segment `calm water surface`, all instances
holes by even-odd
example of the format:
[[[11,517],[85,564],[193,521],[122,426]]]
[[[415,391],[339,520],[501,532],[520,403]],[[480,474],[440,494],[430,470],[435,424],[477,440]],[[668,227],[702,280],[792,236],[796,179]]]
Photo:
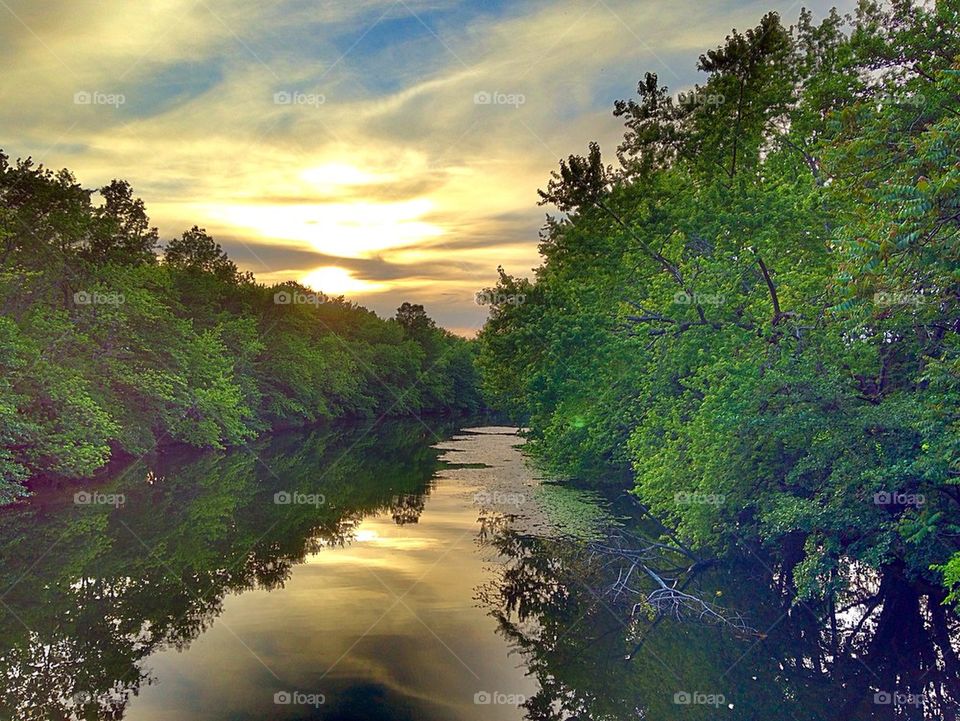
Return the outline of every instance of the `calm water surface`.
[[[956,719],[957,679],[956,618],[923,605],[922,591],[887,595],[879,611],[858,627],[856,588],[842,617],[851,631],[833,630],[818,608],[784,602],[776,577],[760,558],[692,574],[685,588],[743,624],[706,623],[688,613],[658,617],[633,592],[611,593],[620,568],[597,548],[660,532],[598,496],[538,481],[523,461],[513,429],[486,427],[469,430],[433,420],[430,429],[415,421],[338,431],[324,430],[280,435],[244,450],[204,455],[169,453],[131,465],[97,486],[53,488],[24,504],[0,511],[0,718],[152,721],[278,719],[468,721],[594,719]],[[880,580],[863,577],[860,591],[868,598]]]

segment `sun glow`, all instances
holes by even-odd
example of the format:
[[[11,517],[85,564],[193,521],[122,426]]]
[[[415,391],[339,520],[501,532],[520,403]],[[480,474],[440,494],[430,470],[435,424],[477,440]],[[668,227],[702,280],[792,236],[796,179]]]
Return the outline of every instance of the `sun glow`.
[[[333,296],[344,294],[363,292],[375,293],[388,289],[388,284],[362,280],[354,277],[348,270],[334,266],[326,266],[312,270],[300,279],[301,283],[317,291]]]
[[[320,190],[335,191],[343,186],[362,185],[367,185],[385,182],[390,178],[386,176],[374,174],[344,163],[328,163],[323,165],[307,168],[300,173],[300,178]]]
[[[380,202],[358,201],[351,202],[274,204],[226,204],[201,207],[199,215],[210,219],[227,230],[242,234],[251,232],[267,241],[298,241],[323,254],[354,258],[364,258],[384,250],[413,245],[444,234],[441,227],[422,218],[433,209],[433,203],[425,198],[396,202]]]

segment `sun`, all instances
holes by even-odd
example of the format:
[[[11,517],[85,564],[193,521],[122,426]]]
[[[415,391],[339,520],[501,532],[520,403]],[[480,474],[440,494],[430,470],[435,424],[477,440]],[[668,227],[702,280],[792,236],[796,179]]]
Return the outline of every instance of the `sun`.
[[[314,290],[333,296],[354,293],[376,293],[388,288],[387,284],[363,280],[355,277],[346,269],[335,266],[326,266],[314,269],[301,278],[300,282]]]
[[[444,235],[444,230],[428,217],[434,206],[426,197],[400,201],[356,200],[323,201],[296,203],[238,203],[202,204],[192,207],[214,227],[223,227],[225,233],[252,234],[265,243],[276,242],[301,244],[315,251],[329,255],[352,258],[369,258],[382,251],[410,246]]]

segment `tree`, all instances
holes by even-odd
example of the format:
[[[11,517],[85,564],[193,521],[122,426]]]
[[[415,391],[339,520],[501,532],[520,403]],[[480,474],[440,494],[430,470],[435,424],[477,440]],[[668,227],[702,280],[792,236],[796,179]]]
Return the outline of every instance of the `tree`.
[[[626,126],[617,169],[606,167],[594,142],[587,156],[563,160],[540,196],[564,214],[547,220],[540,243],[543,262],[533,281],[501,276],[496,293],[523,291],[527,304],[493,308],[480,339],[479,364],[487,393],[530,426],[531,447],[545,464],[563,474],[628,483],[639,500],[692,547],[722,558],[754,553],[779,570],[786,594],[829,605],[846,591],[852,561],[886,578],[877,603],[892,602],[904,584],[939,605],[936,566],[956,585],[958,453],[958,260],[958,118],[960,42],[956,10],[945,2],[926,5],[905,0],[886,7],[863,2],[847,28],[835,12],[814,26],[808,11],[789,29],[772,13],[699,59],[707,80],[676,101],[651,73],[638,86],[639,99],[614,106]]]
[[[126,181],[114,180],[99,191],[104,200],[104,204],[95,215],[103,223],[98,235],[92,239],[88,255],[98,263],[109,262],[132,264],[151,263],[155,261],[155,250],[158,244],[158,228],[150,227],[144,203],[141,199],[133,197],[132,187]]]
[[[218,281],[226,283],[234,281],[238,274],[236,266],[226,255],[219,244],[201,228],[193,226],[189,231],[185,231],[180,237],[170,241],[164,250],[164,260],[172,268],[211,275]]]
[[[125,181],[115,180],[100,190],[104,204],[97,206],[68,171],[53,172],[26,160],[12,165],[0,153],[0,423],[0,504],[16,499],[42,477],[86,478],[119,454],[142,454],[171,441],[208,449],[242,445],[265,431],[339,418],[475,410],[480,406],[470,344],[438,328],[420,306],[405,304],[395,320],[387,320],[342,298],[329,298],[292,283],[267,288],[240,271],[214,239],[197,225],[166,244],[160,264],[154,254],[157,238],[143,204]]]

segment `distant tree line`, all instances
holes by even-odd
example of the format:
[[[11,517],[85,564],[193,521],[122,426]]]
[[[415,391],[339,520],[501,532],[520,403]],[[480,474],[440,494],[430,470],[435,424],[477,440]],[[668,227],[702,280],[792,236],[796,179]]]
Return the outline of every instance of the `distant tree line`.
[[[119,454],[140,455],[160,445],[178,442],[211,449],[240,444],[265,431],[330,419],[477,410],[481,406],[471,343],[436,326],[420,305],[402,304],[395,318],[387,320],[341,297],[330,297],[294,283],[266,287],[239,269],[203,229],[194,227],[160,248],[159,235],[127,182],[116,180],[96,192],[82,187],[68,170],[53,172],[28,159],[12,162],[0,151],[0,504],[24,494],[26,481],[37,476],[81,477],[89,475]]]

